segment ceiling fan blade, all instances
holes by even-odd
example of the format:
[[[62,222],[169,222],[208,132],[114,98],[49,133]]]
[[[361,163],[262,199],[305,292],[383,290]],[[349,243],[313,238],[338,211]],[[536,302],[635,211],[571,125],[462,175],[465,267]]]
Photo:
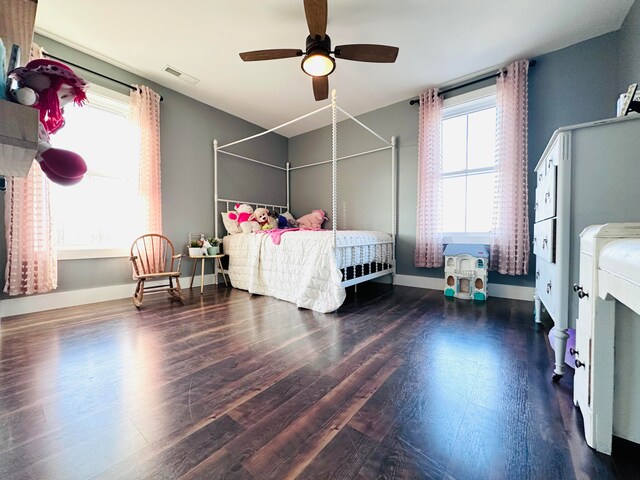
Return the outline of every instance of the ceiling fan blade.
[[[365,62],[388,63],[392,63],[396,60],[399,49],[391,46],[371,44],[350,44],[350,45],[335,46],[335,56],[342,59]]]
[[[327,0],[304,0],[304,6],[306,19],[311,37],[320,37],[321,40],[325,37],[327,24]]]
[[[269,60],[287,58],[299,56],[302,56],[304,52],[299,49],[270,49],[268,50],[260,50],[247,52],[243,52],[239,54],[243,61],[254,61]]]
[[[329,84],[328,80],[328,76],[323,76],[319,77],[312,77],[313,85],[314,96],[316,101],[324,100],[328,98]]]

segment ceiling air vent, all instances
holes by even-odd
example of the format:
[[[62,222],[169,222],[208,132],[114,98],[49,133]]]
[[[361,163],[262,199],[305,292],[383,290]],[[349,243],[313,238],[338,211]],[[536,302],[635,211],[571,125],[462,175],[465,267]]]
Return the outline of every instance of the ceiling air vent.
[[[200,80],[179,70],[174,67],[166,65],[164,71],[190,84],[194,85],[198,83]]]

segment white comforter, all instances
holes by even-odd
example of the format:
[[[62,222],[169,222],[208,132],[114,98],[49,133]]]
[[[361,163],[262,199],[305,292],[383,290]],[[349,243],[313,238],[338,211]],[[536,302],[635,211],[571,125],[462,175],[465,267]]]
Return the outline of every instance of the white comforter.
[[[331,312],[338,309],[346,297],[345,289],[340,285],[342,278],[336,259],[332,231],[294,231],[283,233],[280,244],[276,244],[268,234],[239,234],[225,237],[223,241],[224,252],[229,255],[229,275],[232,285],[236,288],[243,289],[255,294],[266,295],[294,303],[299,307],[310,309],[323,313]],[[389,235],[378,232],[354,231],[339,231],[337,238],[337,245],[369,244],[390,239]]]

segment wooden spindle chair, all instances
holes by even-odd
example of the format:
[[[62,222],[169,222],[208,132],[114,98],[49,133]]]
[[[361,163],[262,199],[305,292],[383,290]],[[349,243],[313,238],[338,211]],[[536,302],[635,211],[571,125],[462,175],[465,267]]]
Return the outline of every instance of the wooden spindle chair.
[[[141,307],[145,290],[145,282],[149,280],[168,280],[168,284],[146,286],[147,290],[167,289],[168,294],[173,298],[183,302],[183,298],[179,282],[182,254],[174,254],[174,248],[172,242],[165,236],[158,234],[146,234],[136,239],[131,247],[130,258],[132,263],[134,279],[138,280],[135,292],[133,296],[133,302],[137,309]],[[177,260],[177,265],[174,270],[174,260]]]

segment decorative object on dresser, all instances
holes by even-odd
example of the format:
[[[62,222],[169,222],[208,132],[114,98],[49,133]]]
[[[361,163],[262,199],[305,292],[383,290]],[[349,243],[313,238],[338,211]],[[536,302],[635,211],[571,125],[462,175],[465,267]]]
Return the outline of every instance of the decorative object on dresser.
[[[489,249],[487,245],[475,244],[448,244],[444,251],[445,261],[445,285],[444,292],[445,296],[465,299],[486,300],[487,296],[487,284],[489,260]]]
[[[572,285],[578,282],[579,250],[579,233],[587,226],[608,221],[620,222],[640,219],[637,206],[640,201],[640,190],[637,185],[638,153],[640,149],[640,117],[635,115],[561,128],[554,133],[535,169],[537,184],[535,199],[535,217],[533,247],[536,258],[535,281],[535,321],[540,323],[543,304],[554,324],[549,337],[556,354],[553,381],[558,381],[564,373],[564,362],[569,328],[573,328],[578,314],[578,297],[572,294]]]
[[[638,85],[639,84],[635,83],[628,86],[628,90],[626,94],[619,113],[618,112],[618,116],[626,116],[630,112],[636,112],[640,113],[640,101],[636,100],[636,93]]]
[[[618,366],[614,360],[614,350],[623,349],[628,343],[631,352],[637,352],[637,345],[633,344],[633,331],[638,331],[637,326],[627,338],[616,338],[616,331],[625,325],[616,326],[616,310],[614,298],[625,304],[635,312],[640,314],[640,223],[622,223],[589,226],[580,235],[580,263],[579,282],[572,287],[579,299],[578,315],[576,329],[576,347],[570,351],[575,357],[574,404],[579,407],[583,416],[585,436],[588,445],[603,453],[611,454],[613,434],[635,442],[640,442],[640,422],[637,411],[640,400],[640,384],[635,366],[640,363],[638,354],[627,355]]]

